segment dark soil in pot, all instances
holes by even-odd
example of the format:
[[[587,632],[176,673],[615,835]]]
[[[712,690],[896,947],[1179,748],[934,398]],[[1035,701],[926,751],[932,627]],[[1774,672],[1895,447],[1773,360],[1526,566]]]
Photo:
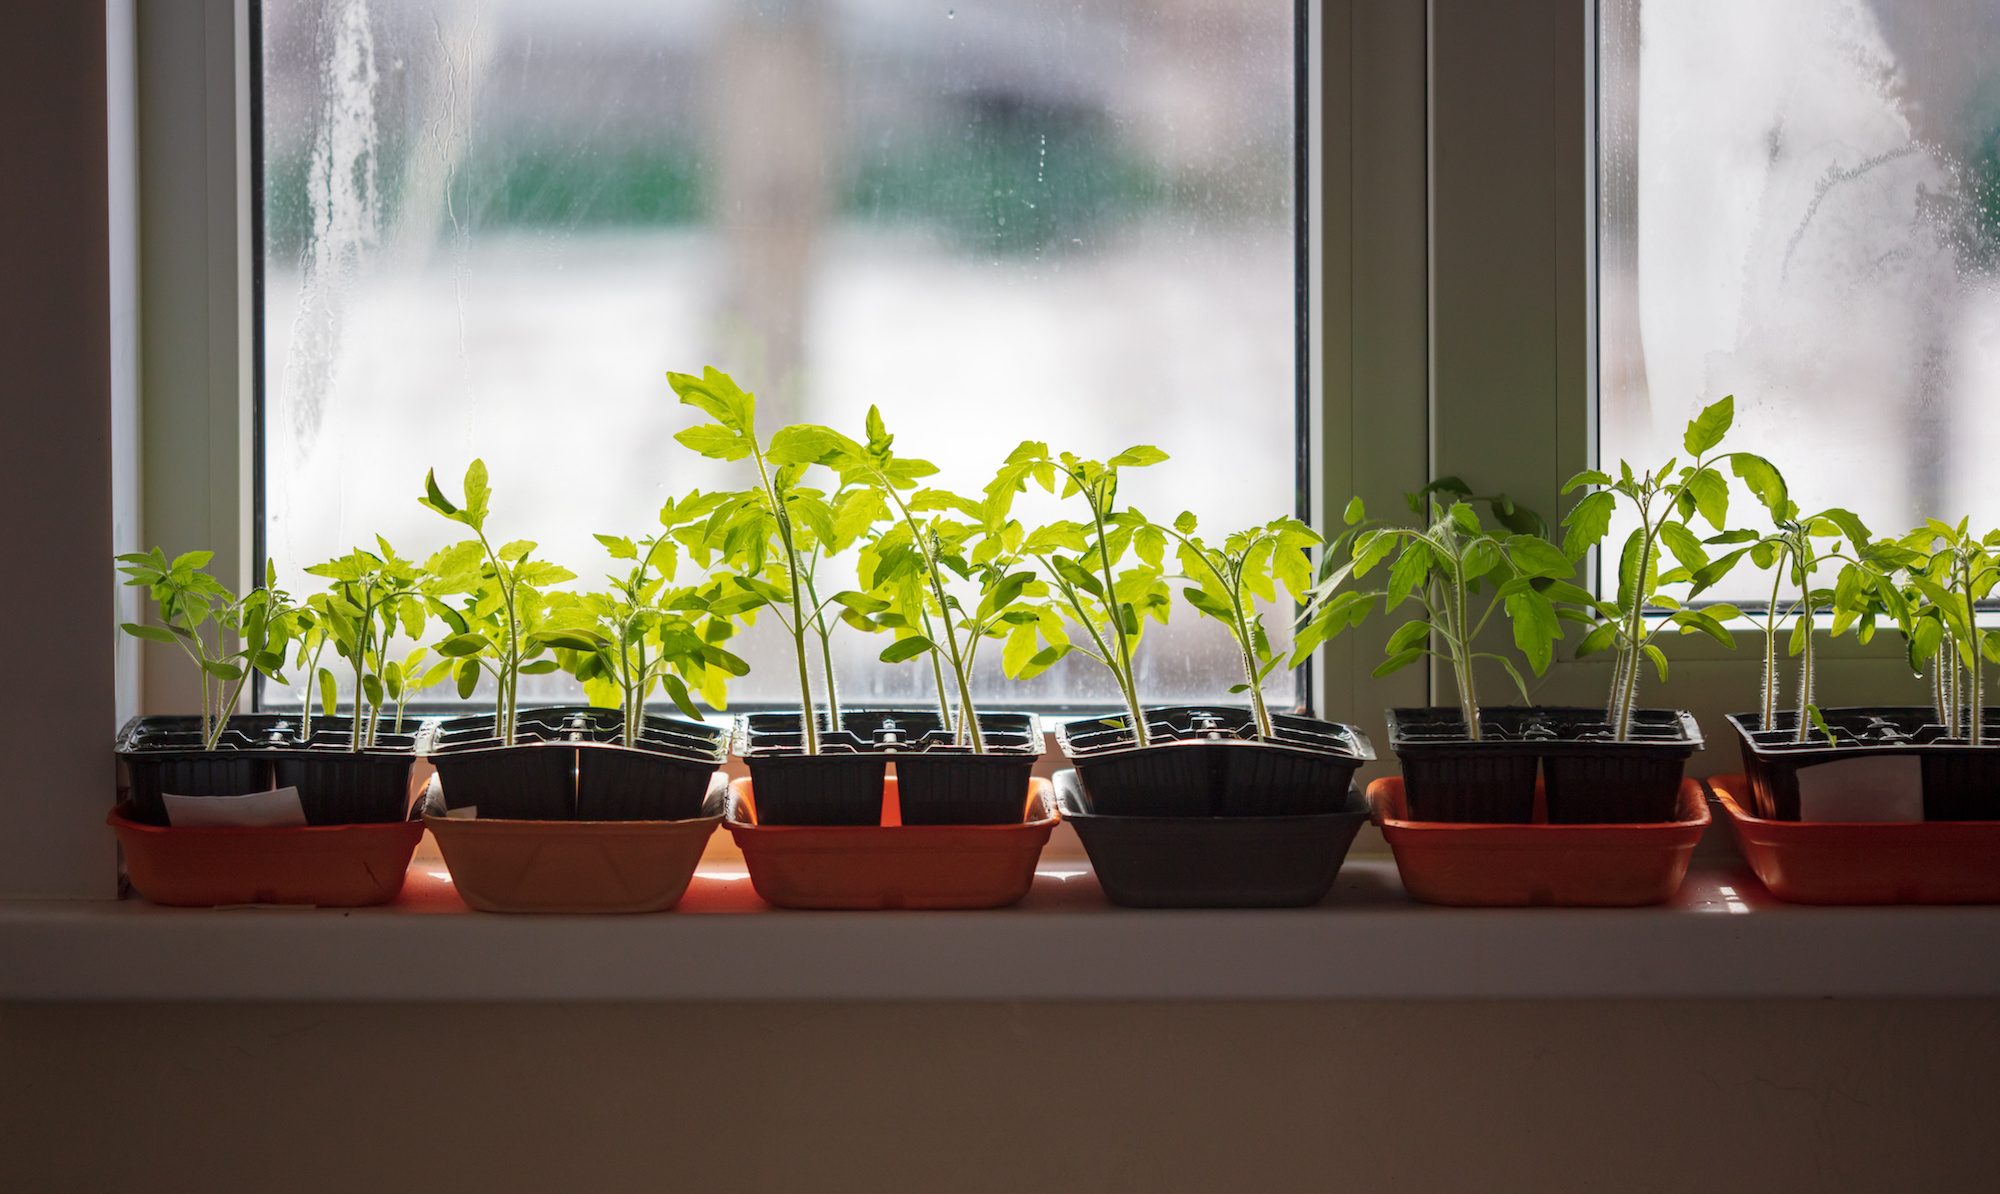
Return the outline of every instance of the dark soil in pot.
[[[1180,706],[1146,710],[1149,745],[1138,747],[1126,716],[1069,722],[1059,730],[1059,740],[1097,816],[1271,817],[1323,813],[1343,807],[1355,769],[1374,757],[1373,747],[1356,727],[1288,714],[1273,714],[1273,736],[1259,740],[1250,710],[1226,706]]]
[[[1973,746],[1964,738],[1950,735],[1929,706],[1835,707],[1820,712],[1836,736],[1833,744],[1815,730],[1803,744],[1797,740],[1797,715],[1783,712],[1767,730],[1758,714],[1738,714],[1728,717],[1742,744],[1742,758],[1757,817],[1794,822],[1801,818],[1800,772],[1858,759],[1910,757],[1919,760],[1924,818],[1928,821],[2000,819],[2000,710],[1988,712],[1984,719],[1982,745]]]
[[[1401,762],[1410,818],[1421,821],[1525,824],[1533,820],[1537,774],[1545,781],[1548,821],[1559,824],[1657,823],[1673,820],[1686,759],[1703,744],[1692,715],[1672,710],[1635,710],[1630,740],[1618,742],[1601,709],[1568,707],[1482,709],[1480,740],[1471,740],[1456,708],[1394,709],[1388,715],[1392,747]]]

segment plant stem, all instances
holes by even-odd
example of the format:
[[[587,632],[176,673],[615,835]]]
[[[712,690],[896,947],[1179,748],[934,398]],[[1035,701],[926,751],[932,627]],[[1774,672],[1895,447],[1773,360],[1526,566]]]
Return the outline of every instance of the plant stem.
[[[948,697],[940,654],[934,649],[927,652],[933,672],[935,691],[942,723],[946,728],[954,730],[954,743],[959,739],[953,717],[953,711]],[[936,640],[928,612],[924,610],[921,616],[925,634],[934,644]]]
[[[1809,711],[1813,703],[1815,684],[1814,629],[1813,625],[1814,609],[1810,585],[1811,575],[1801,569],[1802,591],[1801,615],[1802,643],[1800,677],[1800,689],[1798,695],[1795,741],[1801,744],[1809,742],[1812,731]]]
[[[1646,593],[1646,578],[1651,567],[1651,555],[1657,527],[1649,518],[1649,511],[1642,505],[1641,515],[1646,527],[1646,533],[1641,542],[1641,551],[1633,584],[1633,597],[1627,625],[1629,658],[1623,678],[1623,689],[1613,727],[1615,740],[1622,742],[1629,741],[1631,718],[1637,695],[1640,657],[1644,645],[1641,634]]]
[[[1472,669],[1472,647],[1467,635],[1468,619],[1465,586],[1462,580],[1462,558],[1454,554],[1450,560],[1450,613],[1456,645],[1453,651],[1454,677],[1457,686],[1461,716],[1467,727],[1468,738],[1475,741],[1482,740],[1481,715]]]
[[[1782,557],[1773,569],[1774,577],[1771,596],[1767,609],[1766,632],[1764,647],[1764,664],[1762,706],[1760,714],[1759,729],[1770,730],[1775,722],[1779,694],[1779,680],[1777,670],[1777,650],[1775,640],[1779,595],[1784,571]]]
[[[1127,634],[1123,622],[1122,608],[1117,599],[1106,537],[1105,516],[1100,504],[1100,496],[1094,488],[1086,488],[1085,492],[1092,512],[1097,534],[1097,544],[1105,592],[1104,602],[1118,644],[1119,674],[1134,732],[1135,746],[1142,747],[1150,746],[1150,737],[1139,701]]]
[[[814,709],[805,637],[807,630],[804,614],[800,563],[788,513],[774,484],[762,449],[753,444],[752,456],[756,461],[764,491],[778,529],[786,564],[789,594],[793,617],[787,628],[793,639],[802,706],[800,712],[803,752],[808,755],[819,755],[819,733]]]
[[[1966,734],[1969,743],[1974,746],[1983,745],[1983,661],[1974,598],[1974,579],[1969,562],[1962,553],[1958,561],[1966,624],[1971,632],[1968,652],[1970,677],[1969,692],[1970,704]]]

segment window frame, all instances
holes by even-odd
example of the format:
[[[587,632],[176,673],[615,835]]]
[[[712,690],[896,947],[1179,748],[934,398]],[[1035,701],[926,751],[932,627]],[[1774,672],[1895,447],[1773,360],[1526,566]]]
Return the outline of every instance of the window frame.
[[[243,589],[262,573],[266,552],[264,520],[260,514],[264,484],[264,405],[266,386],[264,347],[264,195],[262,191],[262,0],[202,0],[207,9],[232,8],[240,45],[235,54],[241,177],[232,189],[238,198],[238,223],[245,227],[237,270],[245,289],[232,327],[240,337],[240,407],[248,423],[239,480],[227,494],[239,505],[225,520],[239,525],[230,550],[218,550],[215,563]],[[1294,431],[1295,515],[1317,526],[1329,526],[1316,481],[1314,431],[1319,418],[1311,398],[1323,387],[1322,341],[1318,335],[1318,248],[1322,218],[1318,166],[1323,110],[1317,102],[1323,8],[1309,0],[1292,0],[1294,43]],[[1308,659],[1295,670],[1296,702],[1289,707],[1314,717],[1343,707],[1324,699],[1325,669]],[[1108,712],[1105,705],[1018,701],[1048,722]],[[410,704],[412,714],[449,717],[461,704],[445,698],[419,698]],[[148,708],[166,708],[195,681],[191,671],[174,677],[167,704],[156,704],[148,691]],[[730,714],[789,707],[783,702],[740,700],[730,703]],[[264,708],[264,677],[251,683],[245,708]],[[213,73],[219,62],[211,55],[205,69]],[[228,337],[228,328],[211,327],[212,333]],[[212,532],[225,518],[211,518]]]

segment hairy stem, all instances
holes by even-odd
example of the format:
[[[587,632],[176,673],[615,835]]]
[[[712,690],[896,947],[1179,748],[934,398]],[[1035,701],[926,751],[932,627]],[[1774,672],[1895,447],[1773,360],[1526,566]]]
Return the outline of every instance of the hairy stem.
[[[1760,729],[1769,730],[1774,725],[1780,693],[1779,688],[1778,659],[1775,635],[1777,626],[1780,588],[1783,576],[1782,559],[1773,571],[1774,575],[1771,597],[1767,608],[1766,631],[1764,646],[1763,691],[1759,725]]]

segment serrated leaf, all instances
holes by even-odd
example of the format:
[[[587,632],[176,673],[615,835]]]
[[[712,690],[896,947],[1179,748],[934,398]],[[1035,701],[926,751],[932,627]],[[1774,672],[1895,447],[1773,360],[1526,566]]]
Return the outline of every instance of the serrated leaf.
[[[1726,396],[1702,410],[1687,426],[1683,440],[1685,450],[1698,458],[1721,443],[1733,423],[1733,396]]]

